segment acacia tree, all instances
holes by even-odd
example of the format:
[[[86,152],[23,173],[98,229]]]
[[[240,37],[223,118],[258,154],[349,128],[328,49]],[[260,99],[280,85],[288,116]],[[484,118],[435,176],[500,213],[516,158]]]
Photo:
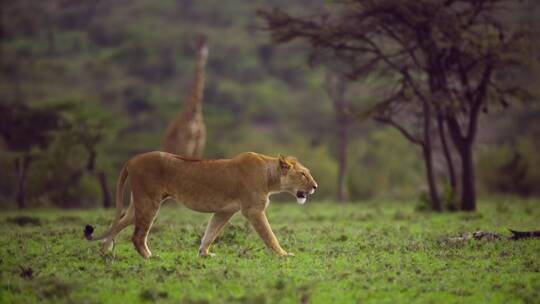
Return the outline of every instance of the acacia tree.
[[[63,207],[70,207],[77,204],[77,197],[74,197],[74,192],[81,183],[84,177],[91,176],[99,186],[101,194],[103,207],[108,208],[112,206],[112,202],[105,169],[107,167],[103,162],[104,149],[107,141],[114,135],[112,119],[98,107],[69,103],[66,111],[61,112],[65,128],[55,134],[55,141],[49,148],[47,152],[47,167],[52,172],[66,172],[48,180],[49,188],[54,189],[51,194],[54,200]]]
[[[14,163],[17,179],[15,198],[18,208],[24,208],[26,205],[26,185],[29,170],[38,150],[43,150],[47,148],[53,139],[52,132],[59,130],[64,127],[64,122],[57,107],[42,108],[33,109],[23,104],[9,103],[0,103],[0,135],[5,143],[8,150],[15,154]]]
[[[441,209],[432,167],[432,129],[435,121],[447,163],[450,181],[455,192],[457,185],[454,167],[451,157],[453,149],[447,144],[447,131],[461,161],[461,209],[474,211],[476,204],[473,158],[473,146],[478,128],[478,118],[482,108],[487,109],[488,101],[497,100],[506,105],[510,97],[523,96],[520,86],[505,87],[494,76],[497,72],[507,71],[510,62],[505,54],[524,37],[499,20],[498,15],[517,0],[439,0],[435,1],[419,0],[353,0],[339,3],[335,13],[305,17],[294,17],[278,9],[259,12],[278,43],[286,42],[296,38],[306,39],[311,45],[311,57],[331,57],[346,63],[349,68],[348,75],[353,79],[371,72],[383,75],[392,80],[399,79],[399,89],[393,91],[388,98],[382,98],[373,114],[376,119],[397,128],[407,139],[422,146],[432,207],[436,210]],[[408,104],[408,108],[421,113],[422,138],[419,142],[403,125],[403,121],[395,119],[398,104]]]
[[[0,136],[7,150],[12,153],[15,171],[17,178],[15,189],[15,200],[21,209],[26,207],[26,184],[33,163],[37,160],[51,158],[52,154],[56,154],[59,162],[66,163],[68,156],[73,149],[81,148],[86,158],[83,164],[78,167],[73,166],[55,176],[50,182],[50,189],[60,190],[63,196],[71,189],[78,185],[84,174],[94,175],[101,189],[103,205],[106,209],[112,205],[106,174],[103,169],[99,166],[98,157],[110,123],[105,118],[97,117],[95,112],[89,113],[75,108],[72,104],[64,103],[51,106],[37,107],[31,107],[21,103],[0,103]],[[66,205],[69,199],[61,196],[59,203]]]
[[[100,188],[102,199],[102,206],[109,209],[112,205],[112,202],[106,174],[98,160],[100,149],[106,136],[107,126],[107,121],[100,117],[91,117],[80,113],[76,113],[70,117],[65,118],[67,127],[62,134],[58,134],[58,140],[66,147],[56,153],[58,154],[64,154],[66,150],[73,149],[80,147],[85,160],[80,162],[77,166],[72,166],[69,171],[69,174],[65,182],[59,186],[62,190],[59,200],[60,204],[67,206],[71,203],[68,194],[70,189],[72,189],[78,185],[85,174],[91,175],[95,177]],[[78,109],[73,112],[83,112]]]

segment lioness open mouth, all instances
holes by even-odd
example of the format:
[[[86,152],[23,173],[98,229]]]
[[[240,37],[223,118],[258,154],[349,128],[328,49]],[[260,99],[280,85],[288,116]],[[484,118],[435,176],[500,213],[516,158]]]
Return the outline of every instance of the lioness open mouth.
[[[296,194],[297,202],[300,204],[304,204],[306,202],[307,196],[306,192],[302,191],[297,191]]]

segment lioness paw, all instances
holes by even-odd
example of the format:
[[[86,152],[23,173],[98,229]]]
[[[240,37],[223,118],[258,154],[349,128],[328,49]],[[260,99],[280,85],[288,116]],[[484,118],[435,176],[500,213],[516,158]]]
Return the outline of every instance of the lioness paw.
[[[201,252],[199,252],[198,256],[203,258],[210,257],[215,257],[216,255],[216,254],[208,252],[207,253]]]

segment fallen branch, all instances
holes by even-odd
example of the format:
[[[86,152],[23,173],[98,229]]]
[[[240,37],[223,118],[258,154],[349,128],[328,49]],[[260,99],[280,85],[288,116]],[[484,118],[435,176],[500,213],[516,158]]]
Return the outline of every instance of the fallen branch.
[[[485,240],[489,241],[500,240],[516,240],[528,238],[540,238],[540,231],[516,231],[511,229],[507,229],[512,233],[512,236],[508,237],[498,233],[491,232],[479,230],[479,231],[463,233],[456,237],[447,238],[447,240],[454,242],[459,241],[464,241],[473,239],[478,240]]]
[[[540,238],[540,231],[516,231],[511,229],[507,229],[512,233],[512,236],[508,239],[515,240],[526,238]]]

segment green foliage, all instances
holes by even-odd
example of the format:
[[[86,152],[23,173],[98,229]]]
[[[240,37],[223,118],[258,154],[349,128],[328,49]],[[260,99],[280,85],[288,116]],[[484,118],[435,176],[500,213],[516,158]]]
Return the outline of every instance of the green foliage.
[[[205,158],[229,158],[240,152],[253,151],[274,155],[281,153],[296,156],[312,169],[321,187],[314,199],[334,197],[335,189],[336,164],[334,112],[322,85],[323,71],[306,66],[303,47],[293,44],[283,47],[270,46],[268,33],[260,30],[261,25],[254,12],[261,7],[279,6],[291,13],[324,10],[328,4],[323,1],[255,1],[237,0],[218,5],[212,0],[190,1],[68,1],[56,0],[42,1],[20,0],[3,3],[0,72],[0,108],[10,103],[35,109],[45,109],[66,103],[72,108],[61,111],[60,119],[65,121],[65,129],[49,133],[45,127],[29,123],[30,129],[11,121],[9,126],[27,134],[11,141],[22,145],[27,140],[47,134],[48,149],[41,149],[39,157],[32,161],[30,168],[28,196],[33,205],[90,206],[99,204],[97,183],[90,170],[78,177],[74,175],[87,167],[92,145],[96,151],[95,167],[106,172],[109,182],[114,181],[122,164],[135,154],[159,149],[166,125],[181,109],[189,93],[193,66],[195,37],[202,32],[208,35],[210,47],[204,105],[208,136]],[[392,131],[372,128],[376,131],[353,135],[350,154],[349,187],[354,200],[383,197],[409,198],[415,196],[421,186],[422,174],[415,150],[409,147]],[[17,156],[3,148],[8,144],[5,140],[0,143],[0,165],[4,170],[0,176],[0,205],[11,206],[16,182],[13,159]],[[389,79],[382,78],[375,86],[365,85],[376,81],[367,79],[361,84],[351,84],[351,104],[374,104],[372,91],[379,91]],[[16,117],[0,110],[0,125]],[[66,188],[74,176],[77,181]]]
[[[445,210],[452,211],[457,211],[459,210],[458,201],[458,192],[457,194],[454,188],[453,190],[449,182],[447,182],[444,184],[442,199],[443,205]]]
[[[104,113],[102,108],[83,102],[64,102],[44,106],[37,108],[14,104],[4,105],[0,115],[5,115],[2,125],[2,134],[8,148],[15,153],[3,153],[1,161],[7,164],[17,158],[20,153],[30,154],[32,160],[28,174],[28,196],[34,199],[33,205],[39,204],[44,205],[54,202],[64,207],[75,206],[93,205],[98,193],[95,186],[86,175],[95,173],[96,169],[108,165],[106,161],[106,147],[114,137],[115,124],[110,115]],[[3,193],[9,193],[9,188],[15,178],[11,175],[6,174],[7,179],[1,179]]]
[[[313,74],[304,66],[299,50],[289,49],[275,50],[267,44],[265,37],[253,31],[255,18],[254,11],[259,4],[246,1],[229,2],[226,9],[209,1],[186,3],[165,0],[152,2],[139,0],[128,3],[110,3],[90,1],[62,1],[54,0],[35,4],[28,1],[17,1],[5,5],[3,28],[6,37],[0,41],[5,59],[1,61],[0,80],[0,100],[17,104],[40,105],[64,101],[89,109],[69,117],[71,125],[69,132],[57,134],[55,145],[36,166],[48,172],[30,176],[31,184],[47,188],[45,180],[39,185],[39,179],[44,175],[58,178],[58,184],[64,184],[70,174],[58,175],[66,166],[77,172],[87,161],[88,144],[101,140],[96,150],[98,161],[109,174],[109,180],[114,179],[122,164],[136,153],[159,149],[164,130],[169,120],[179,112],[190,89],[194,55],[194,38],[202,32],[209,36],[210,52],[205,93],[205,113],[209,134],[206,157],[232,157],[233,145],[241,143],[245,150],[260,150],[258,145],[248,145],[251,139],[240,137],[255,124],[264,123],[270,132],[290,126],[291,118],[300,112],[295,103],[306,103],[321,93],[305,90]],[[292,146],[281,146],[281,153],[296,154]],[[115,124],[103,123],[99,113],[107,113],[108,121],[114,118]],[[32,198],[41,201],[42,191],[34,188]],[[62,153],[70,153],[65,163],[61,163]],[[292,8],[304,5],[297,3],[286,4]],[[89,193],[81,193],[81,198],[87,195],[96,196]],[[73,119],[80,119],[79,124],[73,124]],[[10,196],[10,191],[4,191],[3,196]],[[8,157],[3,151],[2,159]]]
[[[538,153],[540,146],[535,140],[523,136],[518,138],[514,144],[505,144],[495,148],[491,147],[482,152],[479,158],[478,168],[484,188],[489,192],[512,194],[519,194],[524,196],[539,195],[540,191],[538,187],[540,184],[540,156]]]
[[[79,303],[155,302],[166,303],[355,303],[411,303],[535,303],[540,297],[540,262],[537,257],[540,250],[540,242],[533,240],[514,241],[500,240],[495,241],[477,240],[451,241],[447,238],[480,229],[508,235],[506,227],[525,230],[540,229],[538,201],[502,201],[513,208],[503,210],[492,204],[480,202],[478,212],[471,214],[460,213],[430,214],[414,212],[409,204],[402,202],[359,204],[314,203],[305,205],[272,203],[269,208],[269,219],[276,235],[285,250],[295,253],[295,257],[279,258],[271,254],[241,216],[235,216],[211,249],[217,257],[204,259],[197,257],[197,248],[209,216],[173,206],[163,207],[149,236],[149,245],[154,255],[150,260],[144,260],[136,253],[130,240],[132,229],[128,228],[116,238],[116,246],[111,256],[100,256],[98,242],[88,242],[82,238],[82,229],[86,223],[95,224],[98,233],[106,229],[114,215],[111,210],[11,212],[0,214],[0,248],[1,264],[0,296],[2,302]]]
[[[356,141],[351,145],[349,177],[349,187],[352,200],[363,200],[375,198],[388,198],[401,199],[414,197],[423,184],[424,173],[415,147],[410,145],[395,129],[386,128],[372,132],[367,136]],[[404,179],[408,183],[403,183]]]
[[[94,174],[97,169],[110,165],[106,162],[107,156],[106,146],[114,137],[114,123],[111,116],[104,113],[102,109],[83,102],[74,104],[70,110],[62,113],[67,126],[63,131],[55,133],[55,139],[46,154],[36,162],[36,167],[32,175],[34,196],[46,195],[47,199],[65,207],[82,206],[92,206],[97,199],[99,192],[95,179],[91,180],[89,175]]]
[[[414,208],[416,212],[424,212],[431,211],[433,210],[431,200],[428,192],[426,191],[421,191],[418,197],[418,200]]]
[[[52,140],[51,133],[63,127],[64,122],[60,116],[59,109],[55,107],[32,108],[21,104],[10,103],[6,104],[0,104],[0,135],[8,150],[15,152],[22,152],[29,153],[33,149],[46,149]]]

